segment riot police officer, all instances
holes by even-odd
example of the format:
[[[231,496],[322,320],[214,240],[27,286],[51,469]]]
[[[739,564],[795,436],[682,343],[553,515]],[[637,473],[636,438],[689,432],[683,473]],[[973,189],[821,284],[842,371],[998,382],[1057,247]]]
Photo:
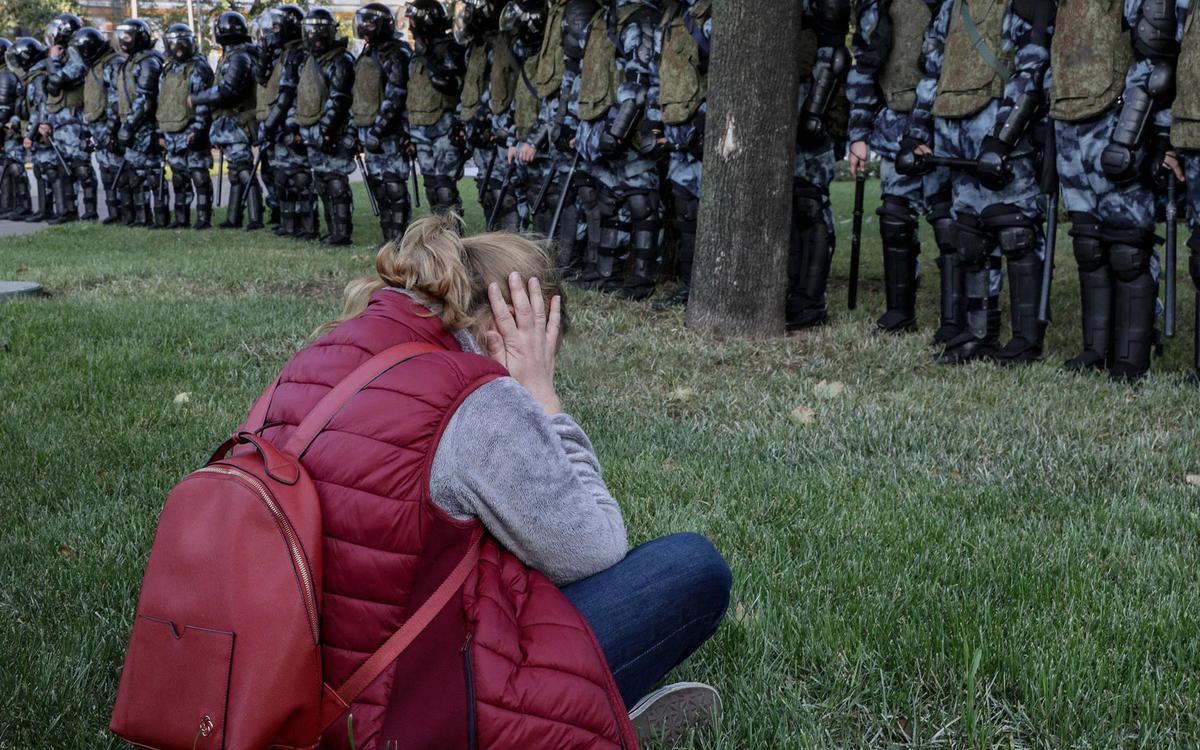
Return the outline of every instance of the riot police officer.
[[[26,156],[21,129],[24,110],[22,85],[16,73],[9,68],[7,58],[12,44],[6,39],[0,37],[0,147],[0,219],[23,220],[32,213],[28,180],[25,167]]]
[[[406,106],[410,51],[396,32],[395,19],[387,7],[379,3],[370,3],[357,10],[355,18],[355,35],[366,43],[356,62],[352,113],[369,172],[366,177],[377,200],[383,241],[400,240],[407,228],[411,213],[411,205],[407,185],[410,169],[410,140],[402,120]]]
[[[457,183],[462,176],[465,142],[464,134],[455,117],[455,111],[462,91],[465,68],[465,50],[453,39],[451,17],[441,0],[413,0],[407,7],[406,12],[415,45],[409,71],[407,112],[410,136],[416,148],[430,209],[432,213],[461,212],[462,206]]]
[[[245,18],[235,11],[226,11],[219,16],[215,25],[214,38],[222,47],[223,53],[216,72],[215,85],[189,98],[193,107],[206,106],[212,110],[211,142],[221,150],[231,176],[227,218],[219,225],[223,228],[237,228],[242,226],[244,205],[247,231],[263,228],[261,187],[254,173],[254,158],[251,141],[255,118],[255,76],[257,51],[252,42]]]
[[[50,138],[52,127],[49,122],[45,85],[47,76],[47,47],[29,36],[16,39],[8,53],[9,66],[21,81],[26,113],[24,139],[24,147],[30,154],[38,191],[38,210],[25,220],[34,222],[47,221],[55,218],[54,187],[59,176],[64,170],[64,166],[57,156]],[[60,204],[58,208],[59,213],[65,212],[66,206]]]
[[[71,36],[70,47],[86,67],[83,89],[82,118],[86,136],[92,145],[100,174],[99,178],[104,190],[107,214],[102,223],[109,224],[121,221],[121,206],[115,184],[123,162],[123,151],[110,137],[111,133],[108,124],[110,98],[114,96],[117,71],[123,59],[100,31],[90,27],[84,27]],[[85,188],[85,207],[88,202]]]
[[[315,196],[312,176],[308,166],[307,154],[294,121],[288,122],[295,103],[297,87],[306,55],[301,34],[304,13],[297,5],[285,4],[268,11],[260,18],[264,63],[259,69],[256,117],[259,122],[257,140],[260,149],[268,149],[280,212],[280,222],[276,234],[301,239],[317,239],[314,205]]]
[[[213,190],[210,173],[212,158],[208,134],[212,114],[206,104],[188,105],[189,95],[195,95],[209,88],[215,76],[205,57],[198,52],[194,34],[187,24],[177,23],[169,26],[164,36],[164,43],[167,59],[161,75],[157,122],[162,132],[167,161],[172,171],[173,206],[174,216],[170,228],[185,228],[189,226],[191,197],[195,193],[196,213],[195,229],[210,228]],[[163,216],[158,223],[165,224]]]
[[[668,176],[672,196],[671,219],[679,236],[678,257],[681,284],[672,296],[654,304],[660,310],[687,303],[690,291],[702,173],[703,145],[706,117],[707,72],[712,23],[710,0],[687,0],[668,6],[656,36],[656,48],[660,61],[660,81],[659,100],[662,111],[665,137],[670,149]]]
[[[157,124],[155,119],[158,100],[158,83],[162,68],[162,57],[154,48],[154,42],[148,25],[140,19],[125,19],[115,30],[116,45],[125,58],[118,71],[115,89],[116,115],[110,121],[110,129],[115,128],[115,142],[124,148],[125,167],[120,185],[120,201],[132,209],[127,223],[140,226],[151,226],[156,210],[160,217],[166,214],[166,197],[163,192],[163,167],[156,135]]]
[[[1050,114],[1055,122],[1059,171],[1064,202],[1071,218],[1073,245],[1079,268],[1082,308],[1083,350],[1064,365],[1071,370],[1107,369],[1113,378],[1136,379],[1148,372],[1153,341],[1157,283],[1151,272],[1156,241],[1156,201],[1153,189],[1169,134],[1153,125],[1155,111],[1164,109],[1174,92],[1174,67],[1178,49],[1174,3],[1151,0],[1123,4],[1074,0],[1059,3],[1056,25],[1061,29],[1088,28],[1089,34],[1060,33],[1055,36],[1051,50]]]
[[[348,178],[354,169],[355,135],[351,128],[350,111],[355,76],[353,55],[347,51],[348,39],[337,35],[338,23],[332,12],[324,8],[314,8],[308,12],[302,24],[302,33],[307,54],[298,85],[294,116],[308,153],[309,165],[315,176],[318,194],[322,202],[328,232],[320,239],[323,244],[348,245],[352,240],[352,196]]]
[[[937,13],[927,36],[926,77],[918,87],[918,100],[911,119],[907,145],[917,143],[921,158],[931,153],[934,136],[943,155],[976,162],[973,170],[955,170],[952,175],[953,206],[966,291],[965,325],[961,334],[947,342],[938,361],[955,364],[989,357],[1004,365],[1032,361],[1042,357],[1044,329],[1037,317],[1044,252],[1040,175],[1035,159],[1034,135],[1043,110],[1042,99],[1052,33],[1054,4],[1035,0],[1008,0],[987,5],[956,0],[947,0]],[[999,347],[1001,270],[1004,257],[1008,262],[1012,312],[1013,338]]]
[[[503,141],[504,133],[497,133],[493,115],[506,112],[515,88],[517,68],[506,39],[499,39],[499,8],[496,0],[465,0],[457,5],[454,21],[455,40],[466,49],[466,67],[458,114],[460,125],[472,150],[472,158],[477,170],[475,178],[479,203],[486,218],[493,214],[493,198],[499,194],[501,182],[509,173],[505,164],[507,150]]]
[[[850,56],[845,44],[850,15],[849,0],[805,0],[805,22],[801,45],[802,67],[801,102],[794,168],[792,226],[788,268],[789,282],[785,314],[788,330],[796,330],[824,323],[827,319],[826,290],[836,239],[829,188],[834,176],[839,150],[830,134],[833,112],[838,109],[837,100],[844,98],[843,85],[850,63]]]
[[[87,67],[77,53],[71,51],[69,45],[72,38],[82,27],[80,19],[72,13],[60,13],[48,25],[46,36],[48,48],[48,76],[46,82],[48,121],[52,129],[51,137],[67,167],[61,169],[54,185],[55,201],[61,208],[55,222],[60,223],[77,219],[94,220],[98,218],[96,177],[91,162],[90,145],[87,140],[82,115],[84,88]],[[76,184],[83,197],[84,209],[82,215],[78,214]]]

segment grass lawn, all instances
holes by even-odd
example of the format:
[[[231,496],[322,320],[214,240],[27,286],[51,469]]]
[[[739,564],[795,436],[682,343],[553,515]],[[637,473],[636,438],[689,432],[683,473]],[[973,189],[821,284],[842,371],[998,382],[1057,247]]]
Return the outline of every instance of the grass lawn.
[[[731,616],[714,641],[675,676],[717,684],[729,709],[717,733],[696,739],[699,747],[1187,748],[1200,746],[1198,528],[1200,456],[1197,440],[1200,391],[1189,385],[1192,293],[1181,272],[1181,330],[1151,379],[1135,388],[1057,370],[1078,344],[1078,287],[1068,239],[1062,234],[1048,361],[1012,371],[981,363],[952,369],[931,364],[927,342],[935,324],[936,272],[923,285],[921,334],[897,338],[872,330],[882,305],[880,249],[872,213],[864,246],[864,291],[858,312],[844,311],[852,183],[838,183],[834,193],[843,234],[831,288],[833,324],[806,335],[765,343],[713,343],[684,330],[682,316],[580,292],[570,300],[576,331],[561,359],[562,400],[594,440],[635,542],[676,530],[701,530],[724,551],[736,572]],[[0,277],[41,280],[51,297],[0,305],[0,723],[0,748],[116,748],[106,729],[140,578],[166,491],[223,440],[270,378],[317,325],[335,316],[343,283],[371,271],[377,228],[359,200],[359,247],[330,249],[241,232],[156,231],[76,225],[0,241]]]

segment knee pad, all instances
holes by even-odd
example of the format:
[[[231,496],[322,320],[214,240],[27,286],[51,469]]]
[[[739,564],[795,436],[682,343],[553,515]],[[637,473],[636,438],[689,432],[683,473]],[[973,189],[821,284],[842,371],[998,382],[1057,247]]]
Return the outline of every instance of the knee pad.
[[[171,179],[171,184],[175,191],[180,193],[186,190],[190,184],[190,181],[188,173],[181,171],[173,171]]]
[[[693,232],[698,216],[699,199],[686,190],[676,184],[672,183],[672,192],[673,216],[677,227],[682,231],[687,231],[688,226]]]
[[[979,223],[978,217],[971,215],[960,215],[956,228],[958,240],[958,252],[964,264],[969,267],[982,268],[988,261],[995,246],[992,239]]]
[[[1103,243],[1096,237],[1076,234],[1073,238],[1073,251],[1080,270],[1084,272],[1091,272],[1101,269],[1106,263],[1107,259]]]
[[[406,182],[397,178],[395,175],[386,175],[382,184],[386,200],[390,203],[396,203],[405,202],[409,199]]]
[[[794,222],[801,227],[809,227],[824,220],[824,212],[823,193],[816,187],[804,181],[793,184],[793,210]]]
[[[1132,282],[1140,276],[1149,272],[1151,253],[1150,247],[1121,243],[1115,243],[1109,246],[1109,256],[1114,275],[1122,282]]]
[[[657,195],[646,193],[634,193],[625,200],[629,210],[631,219],[634,224],[657,216],[658,210],[658,199]]]
[[[312,174],[306,170],[299,170],[292,173],[290,179],[291,184],[297,191],[306,193],[311,190],[313,182]]]
[[[95,183],[95,173],[89,165],[79,164],[74,167],[74,176],[75,180],[84,185],[90,185]]]
[[[893,196],[885,195],[882,203],[876,212],[880,220],[880,234],[885,246],[894,247],[908,247],[915,246],[919,241],[917,217],[910,204],[907,200]]]
[[[1014,260],[1022,258],[1036,251],[1040,239],[1038,229],[1033,227],[1006,227],[999,230],[998,237],[1000,248],[1006,257]]]

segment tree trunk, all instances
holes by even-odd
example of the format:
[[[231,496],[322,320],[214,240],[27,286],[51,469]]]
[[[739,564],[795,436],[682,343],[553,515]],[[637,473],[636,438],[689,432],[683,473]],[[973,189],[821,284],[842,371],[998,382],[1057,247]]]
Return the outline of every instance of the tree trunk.
[[[799,46],[802,10],[797,0],[715,0],[708,91],[707,128],[695,264],[687,317],[688,326],[714,335],[762,338],[784,335],[791,200],[800,71]]]

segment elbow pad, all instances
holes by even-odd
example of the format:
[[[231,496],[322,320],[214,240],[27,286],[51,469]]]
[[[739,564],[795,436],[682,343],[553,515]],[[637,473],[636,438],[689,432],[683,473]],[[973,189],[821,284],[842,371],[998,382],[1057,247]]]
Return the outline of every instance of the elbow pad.
[[[1133,30],[1133,39],[1135,51],[1141,56],[1153,59],[1173,58],[1179,54],[1179,45],[1176,41],[1177,20],[1176,13],[1176,0],[1144,0],[1140,18]]]
[[[1168,103],[1174,99],[1176,84],[1174,61],[1161,60],[1156,62],[1147,82],[1147,90],[1150,96],[1157,102],[1164,104]]]
[[[1101,156],[1101,165],[1104,172],[1117,186],[1127,184],[1137,179],[1140,173],[1141,146],[1152,111],[1152,99],[1148,92],[1138,86],[1128,92],[1114,130],[1112,142],[1104,150]]]
[[[828,66],[821,66],[816,70],[813,84],[803,106],[799,134],[800,138],[809,142],[818,141],[825,136],[824,119],[830,108],[837,93],[841,89],[850,68],[850,53],[845,47],[838,47],[834,50],[831,62]]]
[[[616,146],[621,146],[627,143],[643,114],[642,109],[635,100],[629,99],[620,103],[614,116],[607,124],[603,135],[611,139]]]
[[[1010,150],[1013,148],[1027,130],[1036,117],[1041,103],[1040,97],[1030,91],[1021,95],[1003,124],[999,128],[996,134],[997,139]]]
[[[63,81],[61,75],[57,73],[47,76],[45,88],[47,93],[52,96],[55,96],[61,93],[63,86]]]

